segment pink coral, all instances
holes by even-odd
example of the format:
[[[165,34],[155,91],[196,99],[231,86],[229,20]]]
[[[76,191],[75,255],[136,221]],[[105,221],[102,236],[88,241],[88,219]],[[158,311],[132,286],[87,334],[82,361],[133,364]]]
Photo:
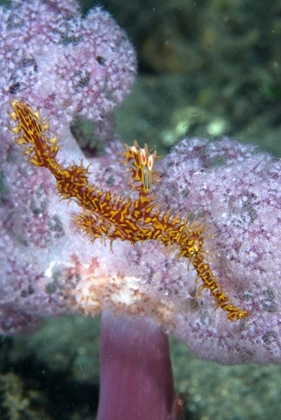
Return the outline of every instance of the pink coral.
[[[95,315],[107,309],[117,314],[134,316],[144,314],[186,342],[200,357],[225,363],[234,363],[251,361],[280,363],[280,294],[279,279],[281,264],[278,245],[280,241],[280,163],[268,155],[259,153],[251,146],[243,145],[229,139],[213,142],[198,139],[184,140],[159,165],[162,171],[161,184],[155,190],[163,209],[203,216],[210,227],[211,237],[204,243],[217,279],[234,303],[250,312],[249,317],[237,322],[230,322],[219,308],[215,313],[215,303],[207,289],[194,298],[196,275],[192,269],[187,270],[187,261],[177,261],[175,249],[167,253],[160,244],[149,241],[133,247],[125,242],[114,242],[112,252],[100,242],[90,243],[74,228],[70,215],[78,210],[74,201],[68,205],[57,198],[54,180],[44,168],[33,168],[28,165],[12,141],[11,135],[4,127],[5,117],[1,127],[2,150],[1,163],[2,206],[1,211],[1,280],[0,323],[2,332],[16,332],[44,316],[66,313],[79,313]],[[1,101],[5,103],[14,93],[24,97],[42,108],[44,115],[49,116],[68,147],[59,153],[63,161],[79,160],[82,155],[69,131],[69,125],[77,113],[82,113],[90,119],[100,119],[126,94],[133,80],[134,55],[131,48],[127,53],[126,64],[121,57],[128,44],[122,31],[116,28],[112,39],[103,25],[112,28],[113,21],[99,9],[91,13],[86,19],[97,19],[96,27],[101,40],[108,36],[107,47],[100,47],[107,64],[95,56],[95,68],[101,68],[97,75],[98,95],[87,87],[95,83],[94,73],[87,82],[76,84],[75,66],[68,66],[68,59],[83,71],[90,47],[83,44],[83,35],[74,41],[73,35],[81,32],[91,39],[87,25],[79,16],[74,19],[75,4],[61,1],[59,18],[54,2],[34,3],[39,7],[24,34],[20,11],[22,2],[13,2],[13,19],[8,12],[2,10],[1,20],[7,34],[2,40],[3,59],[7,60],[10,48],[18,41],[19,31],[26,37],[23,52],[15,51],[15,60],[1,77]],[[121,146],[117,142],[109,144],[106,157],[91,160],[92,181],[117,193],[133,194],[127,186],[127,179],[117,161]],[[48,7],[48,23],[40,23],[41,50],[34,46],[34,38],[38,30],[37,20]],[[60,32],[53,29],[67,26],[66,43]],[[117,68],[121,65],[118,82],[116,74],[112,75],[116,58]],[[47,85],[55,100],[46,100]],[[72,57],[75,51],[81,51],[81,59]],[[81,104],[86,97],[89,101],[82,112]],[[49,43],[51,49],[44,52],[44,45]],[[50,66],[50,50],[55,64]],[[12,18],[15,29],[8,29]],[[61,62],[55,54],[62,54]],[[22,57],[29,57],[31,61],[25,61]],[[121,88],[117,96],[112,93]]]
[[[55,129],[60,131],[64,125],[68,126],[75,116],[80,115],[86,116],[93,121],[102,122],[118,103],[119,105],[129,92],[134,80],[136,68],[136,61],[134,51],[122,30],[118,27],[109,14],[100,8],[96,8],[90,11],[85,18],[81,17],[77,2],[73,0],[48,1],[44,2],[37,0],[26,2],[16,0],[11,3],[11,9],[0,8],[1,37],[0,42],[0,97],[1,103],[9,100],[12,94],[28,99],[29,103],[46,109]]]
[[[28,2],[11,1],[11,9],[0,7],[0,94],[1,112],[0,121],[1,155],[0,160],[1,212],[1,270],[2,278],[0,307],[1,317],[1,331],[6,332],[16,332],[42,314],[55,314],[67,312],[70,305],[61,289],[66,287],[72,289],[77,282],[78,272],[67,286],[62,284],[61,272],[64,268],[63,280],[70,279],[76,250],[72,247],[73,227],[64,218],[68,213],[66,207],[57,209],[58,201],[54,196],[54,183],[45,170],[39,173],[22,161],[11,141],[11,136],[6,127],[11,123],[5,111],[8,101],[15,96],[25,99],[44,110],[52,120],[52,126],[68,145],[70,151],[83,156],[71,134],[70,127],[76,116],[85,116],[96,124],[98,136],[107,139],[112,130],[112,111],[129,92],[134,80],[136,71],[136,60],[134,51],[125,34],[116,24],[107,12],[97,8],[89,12],[85,18],[81,17],[77,1],[64,0],[40,2],[36,0]]]
[[[240,363],[252,361],[263,363],[281,363],[280,322],[280,290],[279,282],[281,263],[279,248],[281,208],[280,162],[265,153],[258,153],[253,146],[240,144],[234,140],[225,138],[220,141],[212,142],[197,139],[183,140],[165,160],[165,183],[162,187],[161,191],[170,207],[184,210],[188,209],[197,212],[202,212],[216,235],[209,244],[212,255],[212,266],[220,283],[235,300],[235,303],[248,309],[250,313],[249,317],[238,323],[226,323],[218,309],[215,313],[211,310],[208,292],[204,292],[202,296],[197,302],[199,306],[196,310],[191,310],[187,315],[182,312],[179,317],[177,332],[200,357],[224,363]],[[192,282],[187,288],[192,291]]]

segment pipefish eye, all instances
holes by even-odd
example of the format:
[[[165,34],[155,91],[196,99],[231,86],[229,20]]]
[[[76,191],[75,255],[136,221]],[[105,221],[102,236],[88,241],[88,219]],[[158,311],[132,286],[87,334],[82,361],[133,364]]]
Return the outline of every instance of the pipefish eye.
[[[148,157],[147,162],[147,166],[149,171],[152,171],[153,169],[154,164],[154,160],[155,154],[150,154]]]

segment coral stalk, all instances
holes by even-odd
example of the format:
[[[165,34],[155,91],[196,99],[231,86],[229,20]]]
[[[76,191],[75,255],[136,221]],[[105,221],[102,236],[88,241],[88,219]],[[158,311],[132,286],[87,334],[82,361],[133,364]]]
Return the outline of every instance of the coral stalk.
[[[167,336],[152,320],[145,318],[132,319],[125,317],[117,318],[108,312],[102,314],[102,328],[100,342],[100,357],[101,383],[98,413],[97,420],[142,420],[147,419],[170,420],[174,397],[173,381],[171,365],[169,354],[169,345]]]

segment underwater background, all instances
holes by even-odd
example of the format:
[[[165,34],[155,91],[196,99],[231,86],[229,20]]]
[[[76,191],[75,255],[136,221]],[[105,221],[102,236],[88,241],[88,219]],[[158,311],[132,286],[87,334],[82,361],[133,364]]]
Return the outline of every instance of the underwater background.
[[[102,5],[128,34],[137,52],[139,67],[139,74],[133,91],[116,112],[116,130],[124,141],[131,144],[135,138],[141,144],[146,142],[151,146],[156,145],[159,155],[167,154],[172,146],[181,138],[194,136],[216,138],[226,135],[248,143],[252,143],[276,156],[281,157],[281,42],[281,0],[267,3],[261,0],[211,0],[207,1],[175,0],[118,0],[80,1],[83,12],[96,5]],[[99,320],[72,317],[48,321],[38,332],[22,337],[12,338],[2,337],[0,345],[0,419],[7,420],[27,419],[68,420],[93,419],[97,408],[99,382],[98,357]],[[176,390],[185,394],[186,404],[184,419],[205,420],[245,420],[279,418],[281,411],[281,367],[256,365],[222,366],[200,360],[178,341],[170,339]],[[87,134],[87,125],[80,119],[72,131],[82,130]],[[102,151],[101,144],[91,144],[92,149]]]

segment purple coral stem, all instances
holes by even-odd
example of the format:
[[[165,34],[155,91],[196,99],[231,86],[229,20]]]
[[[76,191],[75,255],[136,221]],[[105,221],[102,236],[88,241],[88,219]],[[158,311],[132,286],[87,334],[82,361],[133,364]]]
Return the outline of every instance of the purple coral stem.
[[[111,313],[105,312],[102,316],[102,328],[100,342],[101,386],[97,420],[146,420],[150,419],[165,420],[170,419],[174,397],[174,390],[171,363],[169,353],[169,345],[167,335],[151,320],[144,318],[131,319],[127,318],[115,318]]]

